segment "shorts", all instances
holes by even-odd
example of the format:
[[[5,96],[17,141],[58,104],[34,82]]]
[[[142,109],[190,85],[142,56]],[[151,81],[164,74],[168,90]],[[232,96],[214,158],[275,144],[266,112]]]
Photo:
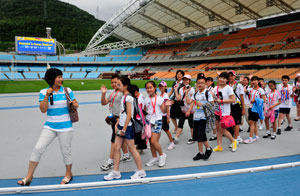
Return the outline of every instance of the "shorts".
[[[135,132],[132,126],[128,126],[125,133],[125,136],[119,136],[119,137],[130,140],[133,139],[135,139]],[[118,129],[121,130],[122,130],[123,127],[119,125],[118,124]]]
[[[258,122],[259,117],[258,113],[250,111],[253,109],[251,108],[249,108],[248,110],[249,116],[249,120],[248,118],[249,122],[251,120],[257,122]]]
[[[275,119],[277,119],[279,114],[279,110],[275,110],[274,113]]]
[[[188,119],[189,127],[192,128],[193,128],[193,114],[189,114],[191,115],[188,117],[185,116],[185,113],[181,112],[180,119],[179,118],[178,128],[184,129],[183,128],[184,124],[186,119]]]
[[[242,119],[242,109],[239,104],[231,104],[231,114],[234,120],[236,125],[241,125]]]
[[[279,108],[279,113],[287,114],[291,114],[290,113],[291,108]]]
[[[206,127],[206,120],[202,120],[204,119],[200,120],[195,120],[193,124],[194,129],[193,130],[193,141],[200,142],[206,142],[207,140],[206,131],[205,133]]]
[[[178,119],[180,118],[180,114],[182,113],[180,106],[180,102],[178,101],[174,101],[174,103],[171,107],[170,112],[170,117],[173,119]]]
[[[217,121],[220,121],[220,116],[216,114],[215,113],[215,117]]]
[[[165,132],[169,131],[169,125],[167,121],[167,116],[163,116],[162,119],[162,130],[166,131]]]
[[[156,122],[155,120],[155,125],[151,124],[151,127],[152,133],[160,134],[162,129],[162,120],[157,120]]]

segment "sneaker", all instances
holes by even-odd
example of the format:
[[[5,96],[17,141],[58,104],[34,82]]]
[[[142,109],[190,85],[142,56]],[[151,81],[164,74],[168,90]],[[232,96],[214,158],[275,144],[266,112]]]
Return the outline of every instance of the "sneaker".
[[[271,136],[271,133],[266,133],[263,137],[263,138],[267,138]]]
[[[277,135],[281,135],[281,129],[277,129]]]
[[[195,143],[195,140],[194,142],[192,138],[188,140],[187,144],[190,144],[188,145],[193,144]]]
[[[274,134],[272,134],[271,139],[274,140],[276,139],[276,135]]]
[[[245,144],[249,144],[253,143],[253,139],[250,137],[243,141]]]
[[[175,146],[174,142],[171,142],[167,149],[169,150],[173,150],[175,147]]]
[[[293,128],[294,127],[288,126],[287,125],[286,129],[283,130],[286,131],[291,131]]]
[[[213,141],[217,139],[217,136],[213,135],[213,136],[209,138],[209,141]]]
[[[213,151],[211,147],[207,149],[206,149],[203,159],[205,160],[209,159],[210,155],[211,157],[212,151]]]
[[[242,130],[240,127],[239,132],[243,132],[243,128]]]
[[[173,140],[174,144],[178,144],[179,143],[179,139],[173,138]]]
[[[281,123],[282,126],[285,122],[285,119],[283,119]]]
[[[120,179],[121,177],[121,175],[119,171],[111,171],[108,175],[104,176],[104,180],[109,181],[115,179]]]
[[[106,161],[101,167],[100,165],[101,170],[106,171],[107,171],[113,168],[114,164],[113,162]]]
[[[262,130],[263,129],[263,125],[259,125],[259,128],[257,129]]]
[[[223,150],[221,146],[217,146],[212,150],[215,152],[222,152]]]
[[[237,148],[237,141],[235,139],[232,144],[232,152],[236,152]]]
[[[145,164],[147,167],[150,167],[154,165],[158,164],[158,158],[157,157],[155,158],[151,158],[151,160]]]
[[[232,148],[233,144],[232,142],[229,146],[229,148]],[[238,146],[240,142],[239,143],[237,139],[236,138],[237,143],[237,147]],[[242,141],[243,141],[243,140],[242,139]]]
[[[197,153],[195,157],[193,157],[193,160],[196,161],[202,159],[204,159],[204,157],[203,153],[199,153],[201,152]]]
[[[124,153],[120,159],[120,162],[125,162],[123,163],[128,162],[132,161],[132,160],[129,154],[129,156],[125,156]]]
[[[163,155],[159,156],[159,158],[158,163],[159,161],[158,166],[161,167],[165,166],[166,162],[166,157],[168,156],[164,153]]]
[[[143,170],[139,170],[141,171],[137,171],[129,178],[134,179],[139,179],[147,177],[146,176],[146,172]]]
[[[260,139],[259,136],[255,136],[253,139],[253,142],[258,141]]]
[[[237,142],[238,142],[237,145],[239,145],[239,143],[243,143],[243,139],[239,136],[238,135]]]

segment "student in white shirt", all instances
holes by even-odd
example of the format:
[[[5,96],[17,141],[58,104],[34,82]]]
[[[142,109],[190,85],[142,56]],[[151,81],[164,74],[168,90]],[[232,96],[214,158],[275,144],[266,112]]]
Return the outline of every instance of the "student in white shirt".
[[[194,125],[193,140],[198,143],[198,149],[199,151],[193,159],[195,161],[202,159],[207,160],[210,156],[213,150],[212,149],[208,143],[206,133],[206,119],[207,121],[203,107],[203,105],[209,102],[213,103],[213,97],[211,93],[206,89],[206,78],[204,77],[198,77],[196,83],[198,91],[191,98],[193,102],[190,107],[196,107],[194,115]],[[206,148],[205,155],[203,152],[203,144]]]
[[[230,104],[235,102],[235,98],[233,90],[230,86],[226,84],[228,81],[229,75],[227,72],[223,72],[219,75],[218,80],[218,84],[213,90],[214,97],[215,99],[215,110],[216,118],[217,138],[217,143],[218,145],[214,148],[214,152],[218,152],[223,151],[222,144],[222,139],[223,135],[225,136],[231,141],[232,145],[232,150],[234,153],[237,149],[237,142],[232,136],[229,131],[224,128],[222,128],[220,124],[220,120],[221,118],[220,113],[222,113],[222,116],[226,116],[231,114],[231,109]],[[221,112],[220,110],[221,107]]]
[[[270,91],[267,91],[266,98],[266,102],[265,115],[266,113],[265,118],[266,129],[267,131],[263,138],[266,138],[271,137],[272,140],[276,139],[277,121],[278,116],[279,112],[279,106],[281,103],[281,96],[280,92],[276,90],[276,84],[274,80],[272,80],[268,82],[268,85],[270,89]],[[273,113],[274,111],[274,122],[272,123],[273,127],[273,132],[271,135],[270,128],[270,123],[269,125],[270,117],[270,113]]]
[[[213,78],[211,77],[207,77],[206,80],[206,88],[213,96],[212,90],[213,92],[214,87],[215,87]],[[213,134],[209,139],[209,141],[213,141],[217,139],[217,131],[215,127],[213,130]]]
[[[186,118],[188,121],[191,133],[191,137],[188,141],[188,145],[189,144],[195,143],[194,142],[192,138],[193,130],[193,109],[191,108],[190,107],[191,102],[187,101],[188,97],[190,98],[194,95],[195,91],[191,86],[191,76],[186,74],[183,78],[183,85],[184,85],[181,89],[180,87],[179,93],[176,89],[175,93],[177,101],[179,101],[181,106],[181,115],[179,120],[178,127],[176,132],[176,136],[174,138],[174,142],[176,145],[179,141],[179,138],[182,132]]]
[[[259,114],[255,112],[252,112],[252,108],[253,104],[256,100],[256,98],[261,98],[264,100],[264,104],[266,102],[265,93],[263,89],[259,87],[259,79],[257,76],[253,76],[251,79],[251,84],[253,88],[249,88],[248,90],[249,94],[250,105],[248,110],[249,114],[250,133],[249,135],[250,135],[244,142],[245,144],[249,144],[259,140],[257,123],[259,119]],[[255,137],[253,139],[253,136],[255,133]]]
[[[151,125],[152,132],[150,140],[150,145],[152,156],[151,160],[150,161],[146,163],[146,166],[150,167],[158,164],[159,168],[165,166],[166,162],[166,158],[167,156],[163,151],[159,142],[160,136],[161,136],[162,122],[162,117],[164,112],[165,114],[167,110],[167,106],[171,106],[173,102],[169,100],[165,101],[162,97],[157,95],[156,92],[156,85],[154,81],[148,81],[145,85],[146,90],[148,95],[149,95],[145,100],[145,108],[147,113],[146,118],[147,122]],[[157,152],[159,155],[159,157],[157,157]]]
[[[138,179],[146,177],[146,173],[143,169],[140,155],[135,146],[134,139],[135,135],[135,131],[133,127],[132,121],[134,110],[133,103],[134,99],[131,95],[135,93],[132,90],[132,86],[129,78],[122,78],[118,83],[118,88],[123,94],[121,105],[120,117],[117,121],[115,129],[117,137],[115,142],[114,161],[114,166],[113,170],[107,176],[103,176],[105,180],[110,180],[117,179],[121,178],[121,174],[119,170],[120,156],[121,158],[120,149],[126,139],[129,150],[133,157],[135,161],[138,170],[131,177],[131,179]]]
[[[300,73],[297,73],[295,80],[293,84],[294,100],[294,102],[296,103],[297,113],[297,117],[293,120],[298,121],[300,120]],[[300,131],[300,128],[299,129]]]
[[[290,111],[292,107],[292,100],[294,95],[293,91],[292,86],[288,84],[289,80],[290,80],[289,76],[285,75],[283,75],[281,79],[282,81],[282,83],[278,86],[278,90],[281,94],[281,103],[279,107],[279,112],[278,127],[277,134],[280,135],[281,133],[281,123],[284,118],[287,117],[288,122],[288,126],[283,130],[287,131],[291,131],[293,128],[291,120]]]
[[[170,109],[171,108],[167,107],[167,112],[165,113],[163,113],[162,122],[163,120],[162,129],[164,130],[168,137],[170,143],[168,147],[168,150],[171,150],[175,148],[175,144],[174,144],[172,136],[169,130],[170,116]],[[169,100],[169,97],[167,93],[167,83],[165,81],[161,81],[159,84],[160,95],[164,100],[165,101]]]
[[[242,85],[243,83],[244,93],[244,100],[245,110],[245,114],[243,118],[242,119],[242,125],[244,125],[245,120],[249,126],[249,119],[248,121],[249,115],[249,114],[248,110],[250,106],[249,93],[248,89],[250,88],[249,83],[250,80],[249,77],[245,76],[243,78]],[[250,129],[249,127],[249,131],[250,133]]]

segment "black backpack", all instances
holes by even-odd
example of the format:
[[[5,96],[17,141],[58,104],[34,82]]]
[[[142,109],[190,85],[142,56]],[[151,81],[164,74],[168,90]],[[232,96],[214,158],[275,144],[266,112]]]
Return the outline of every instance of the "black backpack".
[[[206,89],[205,95],[207,102],[209,102],[208,99],[208,95],[209,91],[207,90]],[[196,100],[196,95],[198,91],[194,93],[194,100]]]

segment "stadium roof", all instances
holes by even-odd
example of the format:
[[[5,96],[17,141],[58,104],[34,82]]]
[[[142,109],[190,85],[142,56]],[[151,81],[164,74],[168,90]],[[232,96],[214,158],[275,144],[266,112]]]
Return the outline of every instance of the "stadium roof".
[[[298,11],[300,7],[300,1],[298,0],[210,0],[132,0],[129,4],[122,9],[102,26],[93,37],[89,43],[86,50],[91,51],[106,48],[110,45],[105,45],[99,46],[99,44],[112,34],[114,36],[124,41],[118,43],[118,48],[125,47],[132,47],[156,43],[159,41],[206,33],[215,30],[220,30],[224,27],[228,27],[236,25],[241,25],[241,23],[248,24],[247,21],[249,22],[275,15],[282,14],[287,14],[293,12]]]

